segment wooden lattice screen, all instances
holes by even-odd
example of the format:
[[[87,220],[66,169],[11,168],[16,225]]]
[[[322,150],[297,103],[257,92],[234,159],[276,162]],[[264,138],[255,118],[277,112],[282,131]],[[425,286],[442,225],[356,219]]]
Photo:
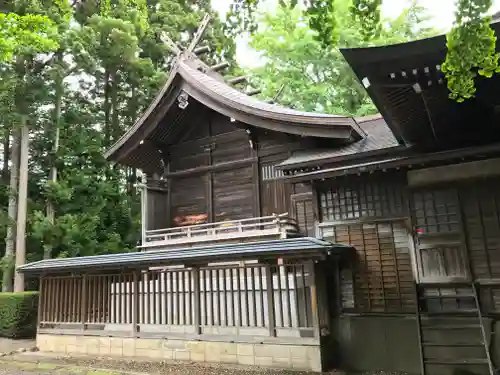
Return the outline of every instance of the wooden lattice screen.
[[[109,332],[172,332],[190,334],[217,334],[270,336],[291,335],[300,337],[305,331],[312,338],[318,325],[313,306],[316,300],[314,289],[314,264],[309,261],[304,263],[277,265],[248,264],[243,266],[233,265],[196,268],[176,268],[103,275],[92,275],[42,278],[40,306],[40,327],[47,329],[58,328],[65,329],[96,329]],[[243,327],[247,333],[241,333]]]
[[[405,195],[405,181],[399,176],[376,176],[370,175],[368,176],[356,176],[343,179],[328,185],[327,184],[320,186],[318,192],[320,203],[322,221],[338,221],[353,220],[363,218],[389,218],[402,217],[407,215]]]
[[[412,267],[407,230],[403,222],[389,222],[385,223],[340,225],[332,228],[333,234],[332,238],[334,242],[351,244],[356,250],[355,264],[345,264],[340,273],[340,285],[343,309],[367,312],[414,312],[415,306],[415,294]]]
[[[343,309],[370,312],[414,312],[415,298],[413,270],[410,252],[410,236],[404,219],[408,216],[404,174],[381,174],[376,175],[350,176],[320,185],[318,192],[321,218],[320,231],[321,236],[334,242],[353,246],[356,250],[356,260],[342,265],[340,273],[341,304]]]

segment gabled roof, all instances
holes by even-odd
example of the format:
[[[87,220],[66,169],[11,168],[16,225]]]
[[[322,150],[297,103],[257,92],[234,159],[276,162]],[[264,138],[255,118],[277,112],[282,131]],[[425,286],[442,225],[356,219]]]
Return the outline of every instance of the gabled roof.
[[[316,149],[296,152],[292,156],[281,163],[278,167],[281,169],[286,169],[297,168],[314,165],[316,163],[334,162],[338,160],[345,160],[351,157],[360,158],[365,157],[370,154],[382,153],[396,147],[400,146],[387,124],[380,114],[357,118],[356,121],[365,134],[364,138],[360,140],[342,147],[334,149]]]
[[[147,172],[161,172],[161,151],[159,151],[160,142],[151,135],[163,119],[165,123],[161,126],[170,126],[170,122],[175,122],[176,118],[164,119],[169,112],[180,111],[175,104],[180,93],[185,92],[194,100],[215,111],[235,120],[256,127],[301,136],[349,140],[357,140],[365,136],[354,118],[347,116],[341,116],[303,112],[260,101],[237,90],[204,69],[197,58],[192,55],[182,53],[174,63],[169,78],[153,102],[137,122],[106,152],[105,157],[111,160],[143,169]],[[190,111],[189,105],[184,111]]]
[[[273,256],[295,254],[312,255],[313,253],[326,255],[333,250],[349,250],[350,247],[336,244],[310,237],[299,237],[287,239],[233,244],[211,245],[200,247],[162,250],[80,257],[43,260],[18,267],[18,271],[24,273],[54,273],[69,272],[77,270],[93,270],[131,268],[191,263],[198,261],[227,261],[237,258],[238,260],[259,257],[269,255]]]

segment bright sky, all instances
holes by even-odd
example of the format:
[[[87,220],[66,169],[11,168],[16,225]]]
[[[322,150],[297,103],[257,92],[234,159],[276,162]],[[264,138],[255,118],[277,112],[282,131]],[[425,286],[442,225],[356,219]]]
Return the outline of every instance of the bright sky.
[[[451,26],[454,18],[455,0],[416,0],[427,9],[429,14],[432,18],[432,22],[435,27],[439,29],[446,30]],[[249,47],[247,38],[241,38],[237,42],[237,59],[241,65],[249,67],[259,65],[259,55]],[[383,15],[389,17],[395,17],[406,7],[411,3],[411,0],[383,0]],[[212,0],[212,7],[216,10],[223,16],[227,11],[232,0]],[[276,0],[264,0],[264,9],[272,11],[275,8]],[[500,0],[493,0],[492,12],[500,11]]]

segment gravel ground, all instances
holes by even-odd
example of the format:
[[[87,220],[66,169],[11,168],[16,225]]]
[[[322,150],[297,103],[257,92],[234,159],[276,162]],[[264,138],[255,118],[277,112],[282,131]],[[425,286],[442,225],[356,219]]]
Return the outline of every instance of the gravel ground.
[[[0,364],[0,375],[21,375],[44,374],[71,375],[137,375],[152,374],[185,375],[269,375],[273,374],[280,375],[312,375],[314,373],[231,365],[204,364],[191,362],[186,362],[135,360],[129,360],[100,357],[96,358],[80,357],[58,357],[46,358],[33,356],[27,352],[17,356],[7,357]]]
[[[62,363],[88,368],[105,368],[117,372],[123,371],[155,374],[184,375],[268,375],[274,374],[279,375],[312,375],[314,373],[260,368],[239,366],[217,365],[212,365],[189,362],[160,362],[121,360],[103,358],[95,359],[59,358]]]
[[[187,375],[303,375],[319,375],[315,373],[283,370],[243,366],[206,364],[190,362],[167,362],[144,360],[130,360],[101,357],[92,358],[84,357],[54,356],[50,358],[39,356],[39,353],[22,353],[22,354],[6,358],[0,364],[0,375],[33,375],[37,374],[78,375],[144,375],[148,374]],[[381,371],[356,375],[407,375]],[[341,371],[334,371],[323,374],[336,375],[348,375]]]

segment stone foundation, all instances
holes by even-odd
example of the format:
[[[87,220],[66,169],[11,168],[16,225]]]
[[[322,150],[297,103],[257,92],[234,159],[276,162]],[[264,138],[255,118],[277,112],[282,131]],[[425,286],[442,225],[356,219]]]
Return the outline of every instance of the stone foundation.
[[[197,362],[204,362],[234,364],[321,372],[321,366],[320,345],[302,345],[235,343],[212,341],[195,341],[176,339],[157,339],[89,336],[69,335],[37,334],[37,345],[40,351],[54,352],[58,353],[149,358],[153,359],[174,360],[187,360]]]

